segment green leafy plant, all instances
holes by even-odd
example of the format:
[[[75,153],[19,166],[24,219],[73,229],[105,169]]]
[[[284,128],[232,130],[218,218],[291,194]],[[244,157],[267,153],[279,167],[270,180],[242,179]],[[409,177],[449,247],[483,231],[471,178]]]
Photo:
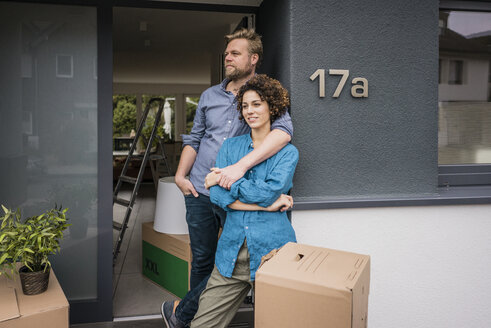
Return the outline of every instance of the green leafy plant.
[[[9,277],[15,273],[16,269],[16,262],[20,262],[32,272],[47,270],[52,266],[47,257],[60,251],[60,242],[63,238],[63,232],[70,224],[67,223],[66,213],[68,209],[64,209],[55,207],[40,215],[27,218],[24,223],[22,223],[20,210],[13,211],[2,205],[4,214],[0,219],[1,223],[0,228],[0,275],[5,274]]]
[[[142,149],[146,148],[147,144],[148,141],[151,135],[151,131],[152,131],[155,120],[155,115],[151,113],[148,116],[147,120],[142,130],[142,135],[139,139],[139,144]],[[157,138],[161,138],[163,143],[167,143],[171,142],[171,141],[170,137],[166,134],[165,135],[164,130],[162,124],[158,125],[156,134]],[[158,143],[157,139],[154,138],[154,140],[152,140],[152,147],[157,147]]]
[[[113,97],[113,137],[117,137],[125,135],[129,135],[132,129],[136,129],[137,116],[136,103],[136,97],[129,95],[118,95]]]

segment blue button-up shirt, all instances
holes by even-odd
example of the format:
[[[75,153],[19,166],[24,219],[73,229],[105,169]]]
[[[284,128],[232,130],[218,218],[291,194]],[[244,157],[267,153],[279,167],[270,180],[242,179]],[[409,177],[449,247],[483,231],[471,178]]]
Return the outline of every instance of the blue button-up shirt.
[[[257,204],[263,207],[269,206],[282,194],[286,194],[291,187],[295,168],[298,161],[298,151],[293,145],[288,144],[272,157],[257,165],[247,172],[243,177],[233,184],[230,191],[217,185],[210,188],[210,200],[227,211],[227,218],[216,251],[215,263],[220,273],[226,277],[231,277],[234,269],[237,256],[245,238],[247,238],[247,245],[250,256],[250,264],[251,280],[255,280],[255,273],[261,262],[261,258],[275,248],[279,248],[288,242],[296,242],[295,233],[287,217],[286,212],[246,211],[236,211],[226,207],[236,200],[250,204]],[[217,156],[216,166],[222,168],[237,162],[243,157],[253,150],[250,134],[228,139],[224,142]]]
[[[250,128],[244,121],[239,119],[239,114],[235,97],[232,92],[225,90],[229,80],[225,79],[222,83],[209,88],[202,93],[197,107],[192,130],[189,135],[182,135],[183,139],[183,146],[190,145],[198,153],[190,173],[190,180],[197,191],[202,194],[209,195],[209,191],[204,186],[205,177],[214,165],[218,151],[225,139],[245,134],[250,132]],[[271,129],[280,129],[293,136],[293,127],[288,111],[283,116],[277,119],[272,125]]]

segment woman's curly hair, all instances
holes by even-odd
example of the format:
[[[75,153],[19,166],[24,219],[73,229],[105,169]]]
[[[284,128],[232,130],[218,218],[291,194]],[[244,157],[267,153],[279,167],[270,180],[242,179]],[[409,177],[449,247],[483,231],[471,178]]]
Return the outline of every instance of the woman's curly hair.
[[[282,86],[280,82],[263,74],[257,74],[239,89],[237,96],[237,109],[239,113],[240,120],[244,119],[242,111],[243,110],[242,106],[243,96],[247,91],[253,90],[259,95],[262,101],[266,101],[269,105],[270,119],[271,123],[285,113],[290,104],[289,92]]]

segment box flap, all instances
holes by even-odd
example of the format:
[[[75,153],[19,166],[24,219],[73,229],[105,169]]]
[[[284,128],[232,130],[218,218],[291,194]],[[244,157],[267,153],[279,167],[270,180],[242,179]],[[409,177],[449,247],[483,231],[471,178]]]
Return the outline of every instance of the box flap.
[[[50,275],[48,289],[43,293],[36,295],[24,295],[22,289],[20,276],[16,275],[13,279],[8,279],[4,276],[0,277],[0,321],[21,317],[25,317],[39,313],[61,308],[68,308],[69,304],[52,269]],[[18,268],[22,265],[18,262],[17,267]]]
[[[353,290],[356,284],[362,279],[361,275],[368,275],[368,279],[369,277],[370,261],[370,257],[367,255],[360,255],[354,258],[354,263],[351,271],[346,280],[346,288]]]
[[[153,229],[153,222],[146,222],[142,224],[142,239],[147,242],[179,258],[187,261],[191,261],[191,257],[190,242],[189,235],[185,234],[170,234],[162,233],[158,232]]]
[[[347,252],[293,243],[289,243],[280,249],[277,255],[263,265],[257,272],[280,277],[284,276],[284,272],[288,272],[288,278],[301,282],[311,283],[320,287],[325,287],[340,290],[351,290],[365,268],[369,261],[369,256]]]
[[[16,292],[14,288],[6,287],[2,287],[4,288],[0,288],[0,322],[6,321],[12,319],[20,317],[20,314],[17,301]]]

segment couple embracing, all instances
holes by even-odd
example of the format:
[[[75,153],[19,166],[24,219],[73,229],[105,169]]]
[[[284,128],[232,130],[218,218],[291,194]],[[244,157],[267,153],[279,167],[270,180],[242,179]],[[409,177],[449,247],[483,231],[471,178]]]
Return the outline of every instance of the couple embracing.
[[[226,36],[227,44],[224,61],[226,77],[222,83],[208,89],[202,94],[196,111],[193,128],[189,135],[183,135],[183,149],[175,180],[185,197],[186,213],[192,252],[191,284],[189,293],[179,302],[166,301],[160,306],[166,328],[183,327],[227,327],[247,294],[254,284],[255,274],[264,255],[290,241],[296,241],[294,232],[285,211],[293,206],[293,199],[287,194],[292,185],[293,174],[298,160],[298,151],[290,142],[293,131],[291,119],[287,111],[290,101],[288,93],[279,82],[265,75],[254,73],[263,56],[261,38],[252,30],[243,29]],[[218,241],[219,230],[222,226],[223,230]]]

